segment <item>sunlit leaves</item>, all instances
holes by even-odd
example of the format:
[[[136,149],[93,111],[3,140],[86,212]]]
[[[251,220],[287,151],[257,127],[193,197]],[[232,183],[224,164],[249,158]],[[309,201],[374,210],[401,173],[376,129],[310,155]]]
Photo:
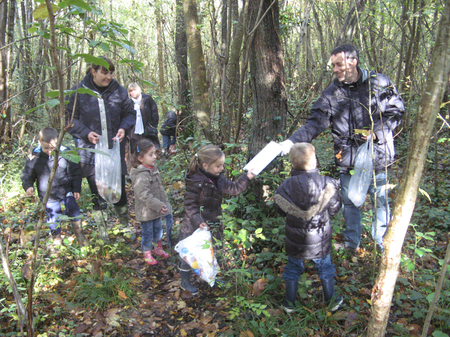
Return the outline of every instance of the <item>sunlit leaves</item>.
[[[49,17],[49,14],[48,9],[46,4],[40,4],[33,12],[33,18],[36,20],[41,20],[45,19]],[[61,9],[57,6],[53,4],[51,4],[52,9],[53,13],[54,14],[60,10]]]

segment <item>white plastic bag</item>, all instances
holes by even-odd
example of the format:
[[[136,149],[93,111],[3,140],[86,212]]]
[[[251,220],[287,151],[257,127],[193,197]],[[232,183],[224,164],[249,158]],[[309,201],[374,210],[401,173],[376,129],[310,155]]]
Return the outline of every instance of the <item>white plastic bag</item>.
[[[215,278],[219,270],[219,266],[215,257],[210,230],[197,229],[192,235],[179,242],[175,247],[175,251],[179,253],[180,257],[188,263],[194,271],[197,274],[204,280],[209,283],[211,287],[214,285]]]
[[[370,185],[373,174],[373,164],[372,153],[373,143],[369,136],[367,142],[360,146],[357,151],[355,163],[354,168],[354,173],[351,177],[349,184],[349,188],[348,195],[349,199],[353,202],[355,206],[359,207],[363,205],[366,198],[367,192]]]
[[[108,141],[100,135],[99,137],[99,141],[96,145],[96,150],[100,150],[108,155],[100,153],[95,153],[95,175],[96,183],[100,196],[108,202],[111,203],[117,203],[121,197],[121,168],[120,145],[120,141],[116,138],[113,139],[113,149],[108,149]]]

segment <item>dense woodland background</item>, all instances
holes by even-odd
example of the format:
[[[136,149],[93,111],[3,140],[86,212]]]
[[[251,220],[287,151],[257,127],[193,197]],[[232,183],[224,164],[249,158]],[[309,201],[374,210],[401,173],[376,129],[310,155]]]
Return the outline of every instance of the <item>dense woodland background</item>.
[[[224,145],[228,156],[227,173],[231,179],[237,177],[244,164],[270,140],[282,141],[303,123],[313,102],[334,78],[328,66],[330,50],[341,43],[349,42],[360,48],[360,66],[389,75],[405,100],[406,114],[396,137],[397,162],[390,170],[391,183],[399,187],[405,165],[422,96],[426,95],[439,24],[446,16],[449,1],[399,0],[386,1],[363,0],[339,1],[309,0],[232,0],[106,1],[64,0],[51,6],[49,1],[0,0],[0,162],[1,226],[4,238],[0,247],[3,266],[0,282],[0,336],[34,331],[50,335],[206,335],[210,335],[364,336],[369,324],[374,324],[371,294],[380,263],[367,230],[359,257],[350,257],[335,251],[338,283],[348,307],[334,316],[322,309],[318,283],[311,269],[303,281],[302,306],[297,316],[284,315],[277,307],[283,295],[280,277],[286,257],[283,251],[283,220],[271,211],[271,193],[289,172],[289,165],[281,158],[254,182],[251,191],[243,196],[227,199],[224,208],[230,247],[229,287],[217,290],[203,289],[205,294],[198,299],[185,298],[175,286],[167,288],[179,276],[174,268],[176,257],[156,271],[145,271],[138,252],[139,246],[111,229],[112,244],[106,246],[96,243],[95,227],[89,227],[91,206],[84,196],[81,205],[92,246],[84,251],[69,240],[57,259],[49,258],[45,244],[34,244],[40,211],[38,200],[26,198],[20,184],[20,172],[41,128],[50,125],[64,133],[63,93],[81,80],[93,56],[105,55],[116,63],[115,79],[124,86],[135,81],[158,102],[161,126],[168,109],[182,108],[176,156],[161,159],[160,165],[176,215],[175,232],[182,216],[183,172],[196,146],[206,141]],[[420,336],[444,263],[450,225],[450,212],[448,72],[446,72],[442,104],[434,126],[418,197],[402,252],[402,262],[386,331],[387,335]],[[447,275],[428,331],[422,335],[447,336],[450,332],[450,283]],[[336,177],[330,134],[326,133],[315,141],[322,172]],[[332,220],[338,242],[341,238],[343,219],[339,216]],[[87,311],[70,318],[71,305],[79,304]],[[268,284],[262,294],[251,290],[259,279]],[[111,296],[86,293],[95,288],[111,289]],[[366,228],[370,228],[371,208],[364,208]],[[35,276],[30,280],[23,271],[31,266]],[[73,148],[73,140],[67,135],[63,142]],[[390,195],[394,201],[398,191],[395,187]],[[56,14],[49,17],[48,6]],[[130,207],[132,211],[132,193],[130,189]],[[123,284],[113,283],[120,278]]]

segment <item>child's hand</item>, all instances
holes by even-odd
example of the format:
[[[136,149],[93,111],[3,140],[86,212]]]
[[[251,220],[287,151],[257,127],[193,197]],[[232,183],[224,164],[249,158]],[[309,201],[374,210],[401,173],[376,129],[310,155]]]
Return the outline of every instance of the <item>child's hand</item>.
[[[74,195],[75,200],[79,200],[80,198],[80,193],[79,192],[75,192],[73,193]]]
[[[254,170],[253,168],[251,169],[247,172],[247,177],[251,180],[257,175],[253,174],[253,170]]]
[[[34,189],[33,187],[29,187],[26,191],[26,195],[28,196],[32,196],[34,193]]]
[[[165,204],[161,209],[160,214],[165,214],[168,210],[167,206]]]
[[[199,227],[200,229],[205,230],[209,230],[209,226],[205,223],[204,222],[200,224]]]

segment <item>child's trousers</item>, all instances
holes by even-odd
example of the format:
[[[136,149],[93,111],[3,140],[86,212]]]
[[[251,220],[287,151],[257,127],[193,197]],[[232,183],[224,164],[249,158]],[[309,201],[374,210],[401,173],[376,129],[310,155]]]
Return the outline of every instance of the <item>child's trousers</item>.
[[[162,239],[163,235],[163,231],[162,222],[161,218],[157,218],[152,220],[141,222],[142,231],[141,248],[143,252],[147,251],[151,251],[153,248],[153,243],[157,244]]]
[[[61,229],[59,216],[63,214],[61,208],[61,204],[65,204],[65,210],[64,215],[75,218],[70,221],[79,221],[76,217],[80,216],[80,210],[72,193],[68,193],[63,199],[59,201],[53,200],[49,200],[46,205],[46,212],[48,217],[47,222],[49,225],[52,235],[58,235],[61,233]]]
[[[287,281],[298,281],[298,279],[305,269],[303,263],[304,259],[298,259],[288,256],[288,262],[285,268],[284,267],[283,278]],[[331,260],[330,254],[329,254],[322,258],[314,259],[311,260],[315,263],[315,268],[317,271],[320,279],[327,279],[334,278],[336,270]]]

